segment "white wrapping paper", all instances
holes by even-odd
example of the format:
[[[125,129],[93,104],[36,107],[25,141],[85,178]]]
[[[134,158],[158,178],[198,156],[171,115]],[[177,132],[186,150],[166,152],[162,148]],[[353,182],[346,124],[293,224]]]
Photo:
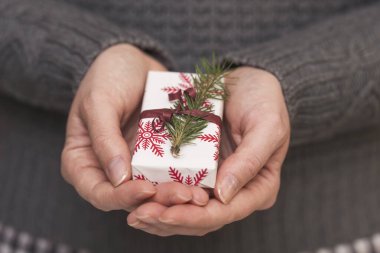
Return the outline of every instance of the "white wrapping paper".
[[[215,184],[219,157],[220,135],[221,131],[217,125],[209,122],[207,127],[203,131],[201,135],[192,144],[182,145],[179,158],[173,157],[170,151],[171,145],[168,132],[165,129],[160,132],[155,131],[152,126],[153,118],[144,118],[140,120],[132,162],[132,169],[133,179],[137,179],[148,180],[154,184],[158,184],[164,182],[174,181],[189,185],[194,185],[209,188],[213,188]],[[185,90],[192,87],[192,74],[172,72],[160,72],[152,71],[148,74],[142,106],[142,111],[153,109],[172,108],[173,104],[168,98],[168,94],[177,92],[180,89]],[[213,107],[214,113],[222,118],[223,112],[223,101],[213,99],[205,103],[213,103]]]

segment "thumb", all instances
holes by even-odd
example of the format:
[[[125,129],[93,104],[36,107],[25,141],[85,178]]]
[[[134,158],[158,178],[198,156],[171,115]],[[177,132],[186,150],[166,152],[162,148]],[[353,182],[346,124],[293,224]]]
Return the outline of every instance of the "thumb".
[[[117,104],[107,99],[105,94],[99,94],[99,96],[91,96],[83,106],[82,115],[86,123],[89,133],[93,149],[109,180],[115,187],[119,185],[124,181],[130,177],[131,173],[130,161],[131,159],[129,149],[121,130],[121,114],[122,108],[118,108]]]
[[[234,153],[227,158],[222,164],[218,172],[215,193],[216,197],[221,201],[226,204],[237,194],[239,190],[255,177],[278,147],[278,143],[271,132],[269,128],[265,127],[257,127],[250,130],[243,136],[242,140]]]

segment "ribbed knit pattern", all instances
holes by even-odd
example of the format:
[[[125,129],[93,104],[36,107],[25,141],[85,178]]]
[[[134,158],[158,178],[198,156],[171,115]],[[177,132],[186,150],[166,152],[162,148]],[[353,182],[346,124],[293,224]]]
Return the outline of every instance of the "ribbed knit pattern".
[[[235,63],[246,64],[265,69],[275,74],[279,79],[285,95],[292,123],[293,135],[293,144],[330,137],[340,133],[379,123],[380,117],[380,3],[361,9],[344,13],[310,26],[299,31],[283,35],[278,39],[263,43],[237,53],[232,53],[229,59]]]
[[[77,88],[83,76],[94,59],[103,49],[118,43],[126,43],[135,44],[169,66],[168,57],[164,56],[164,52],[157,43],[147,36],[134,30],[125,30],[101,17],[93,14],[85,10],[56,1],[1,0],[0,8],[0,90],[20,100],[49,109],[68,110],[72,100],[74,92]]]
[[[186,0],[182,1],[124,0],[0,0],[0,92],[21,101],[24,106],[0,95],[0,223],[31,234],[33,238],[46,238],[54,244],[64,243],[72,248],[85,248],[95,252],[218,252],[252,252],[267,253],[312,251],[321,247],[332,248],[338,244],[369,236],[380,230],[380,186],[380,133],[378,127],[380,112],[380,2],[373,0],[282,0]],[[237,65],[251,65],[268,70],[280,79],[292,122],[292,146],[283,169],[282,186],[277,204],[271,211],[260,212],[202,238],[185,237],[157,238],[127,227],[124,212],[104,213],[96,210],[78,196],[72,187],[63,182],[59,172],[60,153],[64,140],[65,117],[59,114],[26,107],[32,105],[52,110],[67,111],[83,76],[97,55],[107,48],[118,43],[133,43],[172,69],[190,72],[200,56],[210,56],[213,51]]]
[[[52,109],[68,111],[74,93],[90,64],[103,49],[118,43],[132,43],[151,54],[170,68],[176,65],[178,70],[190,71],[201,56],[210,56],[213,51],[237,64],[246,64],[266,69],[276,75],[281,81],[291,117],[294,144],[329,138],[339,133],[380,122],[380,96],[379,87],[380,51],[378,47],[380,41],[380,2],[373,0],[360,1],[355,0],[316,1],[312,0],[261,1],[195,0],[180,1],[168,0],[164,1],[72,0],[68,1],[28,0],[1,0],[0,7],[0,90],[22,101]],[[171,66],[171,58],[167,52],[175,58],[176,64]]]
[[[369,236],[380,230],[380,189],[379,185],[380,171],[380,129],[366,129],[351,135],[346,135],[334,140],[317,144],[292,148],[283,167],[281,189],[276,205],[270,210],[255,213],[242,221],[234,223],[204,237],[187,237],[179,236],[164,238],[153,236],[126,226],[126,212],[115,212],[103,213],[81,199],[72,187],[64,182],[59,171],[59,158],[64,139],[65,117],[60,115],[26,107],[0,96],[0,222],[17,230],[29,233],[34,238],[46,238],[52,245],[65,244],[75,249],[84,248],[96,253],[111,252],[174,252],[183,253],[208,252],[229,253],[233,252],[250,253],[290,253],[313,250],[323,247],[331,248],[338,244]]]

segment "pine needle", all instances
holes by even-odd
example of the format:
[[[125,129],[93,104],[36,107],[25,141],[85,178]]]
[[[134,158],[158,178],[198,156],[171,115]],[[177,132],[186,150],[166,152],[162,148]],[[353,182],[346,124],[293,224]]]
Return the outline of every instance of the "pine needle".
[[[195,66],[195,73],[192,77],[196,94],[195,99],[185,94],[185,100],[189,110],[197,110],[214,113],[212,106],[205,106],[205,102],[210,99],[226,100],[229,94],[224,82],[224,78],[229,73],[225,70],[230,67],[219,63],[214,54],[213,53],[211,61],[203,58],[198,65]],[[171,121],[166,123],[166,127],[170,135],[170,140],[172,145],[171,152],[174,157],[178,157],[180,153],[180,147],[183,145],[192,143],[197,138],[201,135],[203,130],[207,127],[208,121],[200,117],[188,115],[174,114]],[[174,104],[174,108],[180,106],[183,110],[187,107],[179,101]]]

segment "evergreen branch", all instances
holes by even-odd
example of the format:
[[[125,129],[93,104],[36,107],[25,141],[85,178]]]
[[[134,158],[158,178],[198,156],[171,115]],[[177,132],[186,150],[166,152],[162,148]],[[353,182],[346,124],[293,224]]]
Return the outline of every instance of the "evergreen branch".
[[[218,62],[214,54],[213,54],[211,62],[206,59],[201,59],[200,64],[195,66],[195,75],[191,75],[196,93],[195,99],[184,93],[185,102],[177,101],[174,105],[174,109],[179,107],[183,110],[187,109],[192,110],[199,110],[205,112],[209,112],[214,113],[212,105],[205,106],[205,102],[209,99],[225,100],[228,96],[228,91],[223,81],[228,72],[225,70],[229,67]],[[176,157],[179,156],[181,146],[190,143],[201,135],[203,130],[207,127],[208,122],[202,118],[189,115],[174,114],[171,121],[166,123],[166,127],[170,135],[170,140],[172,145],[171,150],[172,155]]]

